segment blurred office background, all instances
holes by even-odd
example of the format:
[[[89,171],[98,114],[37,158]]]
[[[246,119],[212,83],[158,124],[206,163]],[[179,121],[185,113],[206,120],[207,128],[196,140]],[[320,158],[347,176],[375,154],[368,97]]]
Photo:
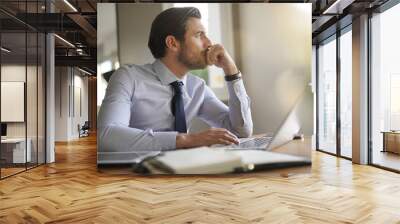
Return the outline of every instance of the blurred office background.
[[[1,103],[0,107],[1,117],[0,172],[0,179],[22,172],[45,163],[55,162],[54,142],[77,140],[80,136],[80,127],[89,122],[92,131],[96,131],[96,57],[96,0],[74,2],[64,1],[37,0],[33,1],[21,0],[1,0],[0,5],[0,42],[1,52],[0,59]]]

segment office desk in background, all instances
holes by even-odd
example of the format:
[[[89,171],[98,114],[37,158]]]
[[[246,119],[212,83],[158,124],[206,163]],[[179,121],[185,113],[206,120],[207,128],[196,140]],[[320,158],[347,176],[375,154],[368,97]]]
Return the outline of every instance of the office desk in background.
[[[23,164],[26,162],[30,162],[31,160],[31,145],[32,143],[30,138],[28,138],[25,142],[25,138],[7,138],[5,139],[1,139],[1,159],[7,164]],[[25,152],[25,145],[27,145],[26,150]]]
[[[380,133],[383,133],[383,148],[382,152],[390,152],[398,154],[400,154],[400,131],[384,131]]]

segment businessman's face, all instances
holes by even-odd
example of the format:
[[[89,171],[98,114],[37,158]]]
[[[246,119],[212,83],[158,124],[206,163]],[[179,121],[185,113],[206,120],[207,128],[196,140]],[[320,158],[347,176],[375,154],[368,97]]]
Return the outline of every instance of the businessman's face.
[[[201,20],[197,18],[192,17],[187,20],[186,26],[186,31],[184,41],[180,43],[181,48],[178,54],[178,60],[183,64],[190,70],[197,69],[202,69],[207,66],[206,55],[207,49],[211,44],[211,42],[206,35],[204,27],[201,23]]]

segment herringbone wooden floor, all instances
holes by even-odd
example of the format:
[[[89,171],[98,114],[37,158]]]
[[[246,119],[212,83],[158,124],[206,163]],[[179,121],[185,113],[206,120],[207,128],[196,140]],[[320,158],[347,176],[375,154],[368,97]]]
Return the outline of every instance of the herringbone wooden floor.
[[[374,223],[400,223],[400,175],[368,166],[354,165],[349,161],[318,152],[312,152],[313,164],[310,172],[304,173],[283,175],[276,172],[266,172],[247,175],[212,176],[160,176],[148,177],[131,174],[118,174],[107,172],[99,172],[96,168],[96,144],[94,136],[79,141],[56,145],[56,163],[40,167],[0,181],[0,223],[214,223]]]

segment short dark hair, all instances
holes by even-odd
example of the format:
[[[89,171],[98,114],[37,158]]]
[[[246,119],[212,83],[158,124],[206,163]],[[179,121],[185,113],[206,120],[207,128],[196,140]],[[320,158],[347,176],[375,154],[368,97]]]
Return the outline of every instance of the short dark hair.
[[[193,7],[185,7],[181,8],[170,8],[160,13],[154,20],[152,24],[149,38],[148,45],[152,54],[156,58],[161,58],[165,56],[166,48],[165,40],[168,35],[172,35],[180,41],[184,41],[184,36],[186,29],[186,25],[187,21],[190,17],[201,18],[200,12],[197,8]]]

